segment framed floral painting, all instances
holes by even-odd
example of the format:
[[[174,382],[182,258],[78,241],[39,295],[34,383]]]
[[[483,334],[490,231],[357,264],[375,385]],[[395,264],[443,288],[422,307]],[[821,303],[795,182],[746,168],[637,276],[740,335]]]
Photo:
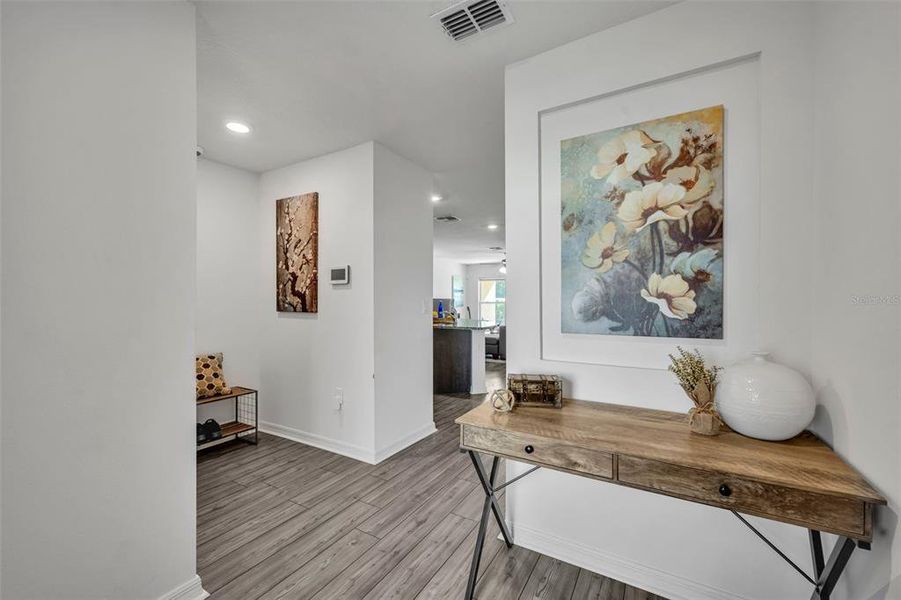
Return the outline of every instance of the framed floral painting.
[[[723,340],[724,269],[723,106],[715,106],[560,141],[561,213],[561,333]]]

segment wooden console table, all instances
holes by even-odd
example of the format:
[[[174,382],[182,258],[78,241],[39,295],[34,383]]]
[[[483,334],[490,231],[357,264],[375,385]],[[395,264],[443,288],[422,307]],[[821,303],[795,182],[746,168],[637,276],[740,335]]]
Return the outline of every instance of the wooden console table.
[[[461,427],[461,451],[468,451],[486,495],[465,598],[472,600],[487,526],[492,512],[509,548],[513,539],[501,513],[495,493],[541,467],[548,468],[730,510],[813,586],[811,600],[828,600],[855,547],[870,550],[874,507],[887,502],[869,483],[816,436],[808,431],[787,442],[768,442],[748,438],[730,431],[712,437],[690,434],[684,414],[601,403],[566,400],[562,409],[518,407],[511,413],[497,413],[486,402],[456,420]],[[814,571],[812,576],[793,562],[738,513],[746,513],[807,528]],[[495,482],[500,457],[535,465],[532,469],[498,486]],[[824,556],[820,532],[836,533],[839,538],[828,560]],[[478,453],[493,455],[492,468],[487,472]]]

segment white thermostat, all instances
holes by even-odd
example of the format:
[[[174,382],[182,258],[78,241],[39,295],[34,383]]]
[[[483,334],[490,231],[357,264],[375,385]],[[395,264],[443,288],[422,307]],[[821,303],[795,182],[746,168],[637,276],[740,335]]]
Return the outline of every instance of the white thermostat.
[[[330,283],[333,285],[345,285],[349,284],[350,270],[350,265],[340,267],[330,268]]]

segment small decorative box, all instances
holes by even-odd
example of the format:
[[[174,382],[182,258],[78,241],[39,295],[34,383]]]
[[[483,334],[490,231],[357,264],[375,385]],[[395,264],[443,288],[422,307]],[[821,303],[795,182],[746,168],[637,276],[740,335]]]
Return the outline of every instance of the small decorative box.
[[[562,399],[562,380],[556,375],[509,374],[507,380],[507,387],[513,393],[517,406],[534,406],[556,408],[561,408],[563,404]]]

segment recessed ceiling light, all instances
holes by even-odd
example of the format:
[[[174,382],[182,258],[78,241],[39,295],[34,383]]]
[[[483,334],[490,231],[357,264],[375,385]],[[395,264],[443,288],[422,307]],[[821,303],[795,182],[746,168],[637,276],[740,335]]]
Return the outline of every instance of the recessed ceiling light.
[[[435,203],[442,201],[442,196],[437,194],[433,194],[432,196],[431,194],[431,200],[434,204]]]
[[[236,133],[242,134],[246,134],[250,133],[251,129],[247,124],[235,121],[231,121],[226,123],[226,128],[230,131]]]
[[[490,224],[486,227],[490,230],[494,230],[498,229],[498,225],[496,224]]]

